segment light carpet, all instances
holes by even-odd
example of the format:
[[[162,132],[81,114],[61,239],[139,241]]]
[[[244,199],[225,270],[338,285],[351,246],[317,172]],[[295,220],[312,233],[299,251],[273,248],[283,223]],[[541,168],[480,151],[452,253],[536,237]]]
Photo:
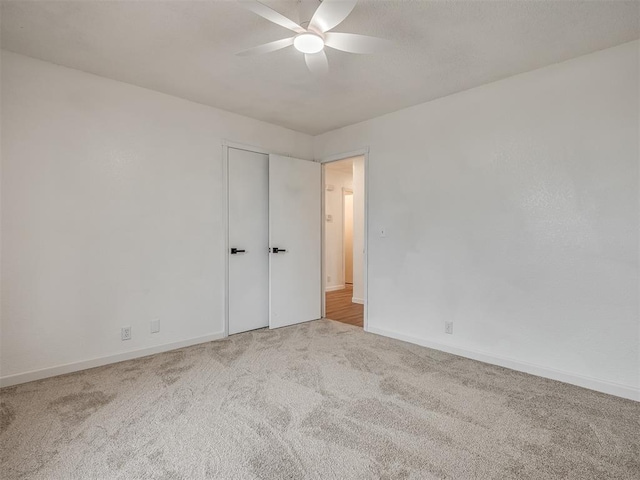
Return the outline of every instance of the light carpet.
[[[327,319],[275,330],[259,330],[184,349],[3,389],[0,427],[1,479],[432,479],[640,479],[640,403],[517,372],[371,334]]]

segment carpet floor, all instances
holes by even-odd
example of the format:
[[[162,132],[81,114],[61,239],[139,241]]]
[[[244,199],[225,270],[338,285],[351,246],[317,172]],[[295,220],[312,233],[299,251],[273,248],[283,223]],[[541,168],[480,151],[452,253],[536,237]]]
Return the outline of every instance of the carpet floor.
[[[12,387],[1,390],[0,475],[2,479],[438,479],[640,479],[640,403],[497,367],[364,332],[361,328],[325,320],[275,330],[259,330],[184,349]]]

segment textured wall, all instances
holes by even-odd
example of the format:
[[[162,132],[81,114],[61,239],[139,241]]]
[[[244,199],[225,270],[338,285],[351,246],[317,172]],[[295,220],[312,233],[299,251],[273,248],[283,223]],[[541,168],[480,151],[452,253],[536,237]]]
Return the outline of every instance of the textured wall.
[[[638,42],[632,42],[315,137],[315,154],[318,159],[369,145],[369,326],[373,330],[454,351],[628,395],[637,394],[640,376],[638,289],[638,165],[639,153]],[[444,321],[454,321],[454,335],[445,335]],[[388,231],[385,239],[378,235],[383,226]]]
[[[312,157],[312,137],[161,94],[3,51],[2,64],[2,370],[4,376],[223,332],[224,243],[222,193],[222,138],[304,158]],[[123,343],[120,338],[120,326],[132,325],[133,340]],[[161,320],[161,332],[151,336],[148,322],[155,317]]]

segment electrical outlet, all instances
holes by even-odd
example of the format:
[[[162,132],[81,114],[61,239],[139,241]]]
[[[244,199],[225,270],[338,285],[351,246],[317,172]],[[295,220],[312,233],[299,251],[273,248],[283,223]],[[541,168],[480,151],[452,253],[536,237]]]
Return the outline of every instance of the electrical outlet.
[[[131,338],[131,327],[129,326],[125,326],[127,327],[122,327],[121,332],[121,338],[123,341],[132,339]]]
[[[327,282],[331,282],[331,277],[329,276],[327,276]]]
[[[158,333],[160,330],[160,324],[159,319],[155,319],[150,321],[150,329],[151,333]]]
[[[453,334],[453,322],[445,322],[445,333],[448,334]]]

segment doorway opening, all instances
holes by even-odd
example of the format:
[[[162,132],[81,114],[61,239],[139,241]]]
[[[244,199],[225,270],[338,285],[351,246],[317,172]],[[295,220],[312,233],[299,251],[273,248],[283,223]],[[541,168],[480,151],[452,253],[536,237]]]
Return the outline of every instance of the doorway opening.
[[[365,238],[365,159],[362,155],[324,163],[324,268],[325,318],[364,328],[365,278],[364,246]]]

